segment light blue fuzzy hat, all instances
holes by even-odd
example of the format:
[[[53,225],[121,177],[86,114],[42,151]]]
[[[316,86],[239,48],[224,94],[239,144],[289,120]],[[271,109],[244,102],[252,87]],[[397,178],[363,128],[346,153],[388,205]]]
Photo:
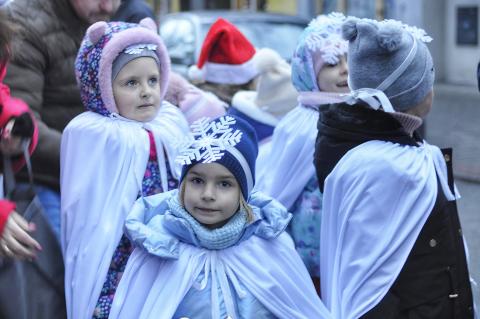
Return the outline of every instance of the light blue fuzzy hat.
[[[312,20],[300,36],[298,44],[292,58],[292,83],[299,92],[319,91],[323,90],[317,86],[317,76],[318,72],[325,63],[334,65],[338,63],[341,56],[347,52],[347,48],[348,42],[342,38],[341,29],[342,24],[346,19],[344,15],[340,13],[332,13],[328,15],[322,15]]]
[[[343,37],[349,41],[348,57],[349,77],[349,85],[352,90],[367,88],[376,89],[383,92],[389,99],[395,111],[405,111],[415,106],[422,101],[432,89],[434,80],[434,72],[433,61],[425,42],[431,42],[431,38],[427,36],[424,30],[409,26],[394,20],[385,20],[380,22],[368,19],[348,18],[342,26]]]

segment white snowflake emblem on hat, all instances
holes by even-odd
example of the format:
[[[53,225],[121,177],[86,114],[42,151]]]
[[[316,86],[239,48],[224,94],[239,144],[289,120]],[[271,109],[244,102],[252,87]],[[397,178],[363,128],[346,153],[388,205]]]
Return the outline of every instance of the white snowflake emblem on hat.
[[[175,161],[183,165],[190,165],[194,161],[198,161],[204,163],[209,163],[214,162],[222,158],[225,150],[229,147],[233,147],[240,142],[243,133],[239,130],[233,131],[232,127],[236,122],[235,118],[228,116],[224,116],[213,122],[208,118],[202,118],[194,122],[191,126],[191,134],[180,143],[179,148],[179,154]]]

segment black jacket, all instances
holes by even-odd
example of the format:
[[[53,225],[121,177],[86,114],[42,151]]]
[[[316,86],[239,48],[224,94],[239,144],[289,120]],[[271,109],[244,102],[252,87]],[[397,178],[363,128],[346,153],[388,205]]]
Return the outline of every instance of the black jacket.
[[[377,306],[362,317],[366,319],[377,318],[387,319],[394,318],[473,319],[473,301],[460,224],[455,201],[447,201],[443,192],[439,190],[436,202],[399,275],[387,294]],[[400,123],[386,112],[373,110],[363,105],[332,104],[321,107],[318,125],[318,133],[314,160],[320,186],[323,193],[325,179],[345,153],[362,143],[372,140],[379,140],[414,146],[417,146],[418,134],[411,137],[404,131]],[[442,150],[446,160],[449,174],[449,185],[453,190],[453,180],[451,156],[451,150]]]

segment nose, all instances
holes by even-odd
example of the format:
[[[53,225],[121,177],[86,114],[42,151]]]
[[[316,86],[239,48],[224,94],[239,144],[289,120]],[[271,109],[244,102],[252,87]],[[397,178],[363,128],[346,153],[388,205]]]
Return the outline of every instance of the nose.
[[[215,186],[210,183],[206,183],[203,189],[202,194],[202,200],[207,201],[211,201],[215,200]]]
[[[141,97],[144,98],[149,98],[152,94],[151,90],[153,89],[147,84],[149,83],[143,83],[141,89]]]
[[[340,60],[340,71],[341,75],[347,75],[348,73],[348,64],[345,58],[343,56]]]

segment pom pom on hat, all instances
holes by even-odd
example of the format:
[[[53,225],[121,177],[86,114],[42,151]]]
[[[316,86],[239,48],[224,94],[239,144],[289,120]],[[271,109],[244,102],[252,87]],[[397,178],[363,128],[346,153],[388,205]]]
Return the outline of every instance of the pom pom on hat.
[[[258,51],[255,57],[256,64],[259,71],[257,86],[256,91],[255,104],[264,111],[272,115],[278,119],[280,119],[297,105],[298,92],[294,87],[291,81],[291,67],[278,53],[270,49],[266,48]]]
[[[257,75],[257,71],[254,66],[253,60],[256,50],[244,35],[232,24],[225,19],[219,18],[210,28],[203,43],[200,55],[197,64],[189,69],[188,73],[190,81],[199,82],[206,81],[214,83],[225,84],[244,84],[250,81]]]

